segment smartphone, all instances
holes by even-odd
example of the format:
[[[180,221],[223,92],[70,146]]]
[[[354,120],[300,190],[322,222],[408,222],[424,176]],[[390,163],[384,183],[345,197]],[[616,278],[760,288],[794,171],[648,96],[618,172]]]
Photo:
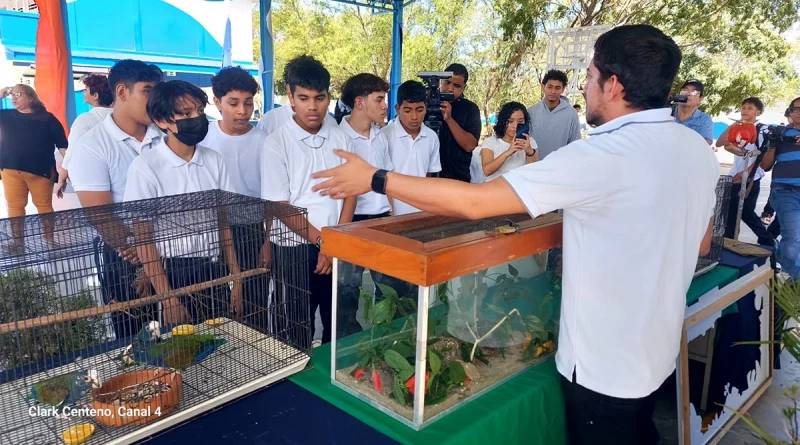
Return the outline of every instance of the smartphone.
[[[525,139],[525,135],[529,135],[529,125],[527,124],[521,124],[517,127],[516,134],[516,139]]]

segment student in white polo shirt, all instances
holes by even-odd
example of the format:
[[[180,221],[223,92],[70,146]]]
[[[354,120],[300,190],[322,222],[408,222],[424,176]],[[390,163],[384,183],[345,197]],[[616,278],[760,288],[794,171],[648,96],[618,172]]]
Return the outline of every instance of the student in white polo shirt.
[[[235,193],[223,156],[198,144],[207,136],[209,123],[204,111],[209,98],[201,89],[185,81],[174,80],[158,84],[153,88],[147,107],[148,116],[167,136],[156,147],[134,159],[130,166],[124,200],[127,202],[217,189]],[[158,294],[164,294],[173,289],[213,280],[229,274],[238,274],[240,270],[233,248],[230,229],[224,224],[220,229],[223,238],[221,243],[214,232],[190,235],[164,241],[147,241],[153,230],[161,222],[144,219],[136,221],[134,230],[137,241],[137,251],[146,273]],[[190,322],[195,324],[223,313],[230,307],[236,315],[242,316],[241,282],[236,280],[228,302],[214,299],[214,295],[227,295],[226,285],[162,301],[162,323],[168,325]],[[224,256],[225,262],[217,260]]]
[[[305,249],[310,269],[282,278],[290,282],[300,276],[309,276],[310,296],[309,309],[312,321],[318,306],[323,325],[322,344],[331,340],[332,302],[332,259],[320,253],[322,227],[352,222],[356,204],[356,197],[340,200],[322,196],[310,190],[318,182],[311,179],[313,172],[340,165],[342,160],[333,153],[337,149],[352,152],[352,143],[345,133],[336,126],[330,125],[324,117],[330,101],[330,74],[324,66],[312,57],[302,56],[290,63],[291,68],[286,73],[287,83],[292,94],[290,98],[295,112],[293,118],[270,135],[265,144],[265,151],[262,161],[262,198],[270,201],[283,202],[308,210],[308,232],[302,231],[303,223],[297,216],[278,221],[282,233],[287,227],[295,236],[272,240],[276,243],[274,261],[281,270],[289,271],[292,263],[303,257]],[[307,347],[312,339],[299,339],[301,347]],[[299,296],[285,296],[285,301],[298,302]]]
[[[162,79],[160,70],[137,60],[123,60],[116,63],[109,71],[109,85],[114,95],[113,111],[100,123],[85,133],[69,151],[73,151],[69,166],[69,176],[80,203],[85,208],[122,202],[130,163],[140,154],[148,150],[162,140],[162,134],[151,122],[146,110],[147,100],[154,85]],[[147,291],[149,284],[136,278],[143,276],[136,252],[130,241],[133,232],[119,221],[102,214],[98,214],[94,226],[100,235],[96,242],[101,260],[101,280],[105,304],[128,301]],[[155,304],[112,313],[112,324],[118,338],[135,335],[148,320],[152,318]],[[87,211],[87,215],[91,218],[97,211]]]
[[[217,152],[224,158],[234,187],[239,194],[260,198],[261,192],[261,158],[264,151],[264,142],[269,134],[249,124],[254,110],[254,96],[259,90],[259,85],[249,73],[240,67],[225,67],[211,78],[214,105],[221,111],[222,119],[210,124],[208,134],[200,144]],[[252,224],[232,224],[231,228],[239,266],[243,271],[262,267],[262,260],[269,263],[271,256],[269,243],[266,236],[265,226],[263,222]],[[267,329],[266,315],[263,309],[268,307],[268,276],[263,273],[244,279],[242,284],[245,321],[263,330]],[[259,254],[263,251],[264,257],[260,259]]]
[[[371,164],[390,171],[394,170],[388,151],[388,142],[386,135],[382,133],[379,125],[385,121],[387,110],[386,98],[390,86],[382,79],[372,74],[362,73],[349,78],[342,87],[342,96],[335,116],[340,122],[339,126],[352,140],[354,152]],[[337,330],[340,336],[360,332],[362,328],[356,319],[356,313],[363,283],[364,268],[348,263],[343,263],[338,276],[339,298],[337,304]],[[385,195],[371,192],[358,196],[353,221],[361,221],[389,216],[391,209],[389,201]],[[381,283],[394,289],[400,296],[416,298],[416,293],[405,283],[374,271],[370,271],[374,283]],[[382,296],[381,289],[374,285],[373,294],[378,298]]]
[[[284,69],[283,81],[286,86],[286,93],[289,99],[290,103],[286,105],[269,110],[262,116],[257,125],[258,128],[264,131],[269,135],[279,127],[283,125],[291,119],[294,113],[291,103],[292,99],[292,92],[287,81],[287,73],[293,70],[291,63],[300,63],[306,55],[294,59],[287,63]],[[326,112],[324,116],[325,121],[332,125],[338,125],[333,116]]]
[[[561,315],[556,363],[562,379],[570,444],[650,445],[659,440],[652,418],[655,392],[673,372],[679,351],[686,296],[698,258],[710,249],[719,165],[702,136],[675,122],[664,105],[681,61],[681,52],[673,40],[651,25],[618,26],[597,38],[585,85],[587,123],[595,127],[589,139],[577,140],[535,163],[524,165],[482,185],[447,180],[416,178],[379,170],[350,153],[336,152],[347,161],[338,168],[317,174],[315,178],[332,178],[316,187],[323,194],[341,198],[371,191],[386,192],[430,212],[474,219],[527,212],[535,216],[563,208],[563,282]]]
[[[426,93],[424,85],[417,81],[405,81],[398,89],[396,109],[397,118],[388,124],[381,132],[387,137],[390,157],[396,173],[417,177],[434,176],[441,171],[439,140],[435,132],[423,124],[426,111]],[[393,205],[393,212],[394,216],[417,212],[420,210],[404,201],[390,197]]]

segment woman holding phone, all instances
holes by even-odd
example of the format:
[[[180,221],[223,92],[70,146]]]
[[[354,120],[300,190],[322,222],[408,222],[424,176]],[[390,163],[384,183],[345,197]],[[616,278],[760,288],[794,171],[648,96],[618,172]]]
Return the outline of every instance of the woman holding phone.
[[[494,127],[495,135],[487,137],[479,148],[484,173],[487,182],[496,178],[513,169],[538,160],[536,141],[529,134],[530,117],[524,105],[517,102],[510,102],[503,105],[498,115],[497,122]]]

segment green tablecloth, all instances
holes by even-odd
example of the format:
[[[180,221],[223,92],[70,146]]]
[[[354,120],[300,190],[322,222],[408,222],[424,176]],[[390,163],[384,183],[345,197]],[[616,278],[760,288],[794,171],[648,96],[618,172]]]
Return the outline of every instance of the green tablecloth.
[[[701,296],[717,287],[721,288],[739,278],[739,271],[735,268],[724,266],[717,266],[709,272],[697,277],[693,280],[687,293],[687,306],[691,306],[697,302]],[[738,312],[738,303],[734,303],[723,311],[723,315]]]
[[[566,427],[559,374],[552,359],[522,373],[486,394],[472,400],[462,407],[420,431],[416,431],[332,385],[330,377],[330,345],[324,345],[314,349],[312,361],[314,368],[291,377],[291,381],[316,395],[398,442],[405,444],[434,444],[483,445],[492,443],[537,445],[558,445],[566,443]]]

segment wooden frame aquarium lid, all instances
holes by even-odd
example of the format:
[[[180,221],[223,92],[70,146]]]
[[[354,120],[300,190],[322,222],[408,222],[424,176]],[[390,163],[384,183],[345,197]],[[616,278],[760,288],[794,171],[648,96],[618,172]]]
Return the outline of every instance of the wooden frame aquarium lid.
[[[562,241],[562,216],[551,213],[532,219],[526,214],[511,215],[472,221],[420,212],[401,216],[369,220],[322,229],[322,253],[341,260],[395,277],[420,286],[430,286],[470,273],[532,255],[560,246]]]

